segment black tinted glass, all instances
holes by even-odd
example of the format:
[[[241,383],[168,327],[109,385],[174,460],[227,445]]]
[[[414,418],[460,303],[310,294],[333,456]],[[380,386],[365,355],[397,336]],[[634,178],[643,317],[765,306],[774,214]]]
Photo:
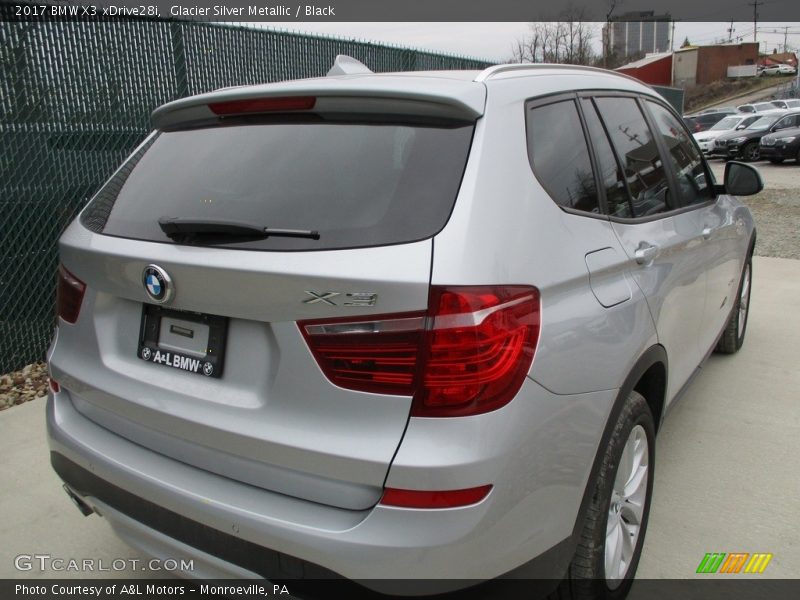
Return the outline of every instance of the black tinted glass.
[[[676,208],[670,195],[667,178],[656,143],[636,102],[633,98],[612,97],[596,98],[597,105],[623,167],[632,198],[633,217],[649,216]]]
[[[701,154],[694,144],[685,130],[673,115],[661,105],[647,101],[657,128],[668,150],[668,154],[671,165],[676,174],[682,203],[688,205],[705,202],[713,197],[711,188]]]
[[[599,214],[597,192],[585,137],[574,101],[568,100],[529,109],[527,131],[529,155],[534,172],[554,201],[562,206]]]
[[[590,137],[594,146],[596,158],[600,172],[600,179],[605,190],[607,209],[610,215],[621,217],[632,217],[630,198],[625,184],[625,180],[616,160],[608,138],[591,100],[582,99],[583,111]]]
[[[800,118],[795,115],[791,115],[785,117],[776,123],[775,128],[777,130],[781,129],[797,127],[800,122]]]
[[[473,125],[432,126],[415,124],[332,122],[261,122],[161,133],[144,152],[140,152],[98,195],[83,214],[84,225],[110,235],[171,243],[157,222],[162,216],[206,221],[231,220],[260,227],[318,231],[319,239],[276,237],[258,239],[217,235],[214,244],[247,249],[308,250],[371,246],[415,241],[437,234],[449,218],[461,181],[471,141]],[[193,242],[202,245],[211,241],[201,237]]]

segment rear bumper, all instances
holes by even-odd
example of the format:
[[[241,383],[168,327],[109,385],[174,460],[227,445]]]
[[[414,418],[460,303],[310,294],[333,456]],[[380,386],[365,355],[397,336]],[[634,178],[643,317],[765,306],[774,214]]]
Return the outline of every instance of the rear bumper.
[[[490,579],[524,566],[529,577],[561,579],[571,556],[574,526],[603,423],[614,397],[615,391],[541,399],[563,418],[569,419],[584,429],[588,402],[598,423],[596,442],[580,437],[577,450],[572,444],[563,464],[557,464],[564,448],[541,448],[538,457],[523,453],[505,459],[526,461],[540,485],[506,479],[513,475],[495,467],[493,491],[481,503],[456,509],[412,510],[379,505],[364,511],[340,509],[263,490],[181,463],[131,442],[93,423],[74,408],[67,390],[48,397],[47,424],[53,466],[71,489],[110,523],[121,537],[153,556],[194,559],[197,571],[184,574],[190,577],[240,577],[257,575],[269,578],[329,578],[340,575],[380,589],[381,581],[403,579],[425,580],[430,586],[424,593],[442,591],[436,586],[463,587],[479,580]],[[387,484],[419,475],[440,478],[428,455],[417,464],[408,457],[415,454],[413,434],[404,454],[402,445]],[[489,464],[455,465],[451,471],[488,469]],[[540,427],[551,430],[559,427],[543,414]],[[541,392],[542,388],[528,379],[522,390]],[[555,435],[564,444],[564,430]],[[531,407],[526,398],[518,406]],[[553,439],[541,434],[546,444]]]

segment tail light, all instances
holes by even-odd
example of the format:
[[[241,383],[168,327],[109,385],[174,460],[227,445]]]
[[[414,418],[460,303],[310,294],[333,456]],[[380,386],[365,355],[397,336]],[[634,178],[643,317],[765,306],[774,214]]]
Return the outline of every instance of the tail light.
[[[57,315],[66,322],[72,324],[76,323],[79,316],[80,310],[86,287],[84,283],[67,270],[63,265],[59,265],[57,280]]]
[[[433,286],[430,291],[428,312],[375,316],[366,318],[304,321],[298,325],[321,369],[331,382],[344,388],[367,392],[413,396],[412,415],[423,417],[449,417],[481,414],[504,406],[515,396],[532,364],[540,328],[540,301],[538,289],[527,286],[493,286],[455,287]]]

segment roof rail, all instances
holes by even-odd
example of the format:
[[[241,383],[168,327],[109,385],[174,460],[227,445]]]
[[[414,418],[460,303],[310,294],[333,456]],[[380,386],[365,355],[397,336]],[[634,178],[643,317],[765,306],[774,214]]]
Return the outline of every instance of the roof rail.
[[[334,63],[330,70],[327,72],[327,76],[363,74],[372,74],[373,72],[365,65],[359,61],[347,55],[340,54],[336,56]]]
[[[487,68],[480,72],[474,81],[479,82],[483,82],[488,80],[501,73],[516,71],[531,70],[536,71],[552,69],[563,69],[583,71],[590,71],[618,76],[626,78],[641,84],[642,82],[635,78],[626,74],[590,66],[573,65],[553,63],[515,63],[496,65]]]

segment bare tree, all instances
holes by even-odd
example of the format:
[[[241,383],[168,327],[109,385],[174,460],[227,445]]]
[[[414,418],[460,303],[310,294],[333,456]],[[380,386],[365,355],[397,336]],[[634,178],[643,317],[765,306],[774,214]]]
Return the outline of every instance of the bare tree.
[[[569,6],[557,15],[558,21],[538,21],[530,24],[530,33],[523,38],[515,41],[510,62],[527,62],[536,63],[541,62],[588,65],[596,62],[596,55],[592,47],[592,41],[595,32],[592,25],[588,21],[588,15],[585,9]]]

